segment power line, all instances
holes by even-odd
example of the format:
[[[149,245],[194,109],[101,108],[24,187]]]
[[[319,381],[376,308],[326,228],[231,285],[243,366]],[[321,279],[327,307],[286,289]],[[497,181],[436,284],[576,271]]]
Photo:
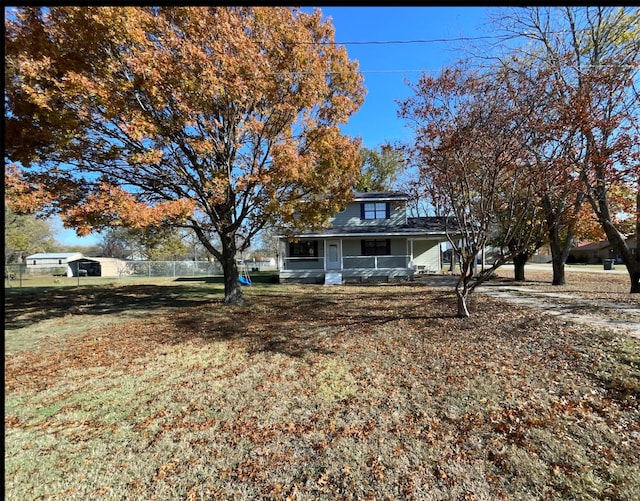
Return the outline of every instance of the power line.
[[[501,40],[516,39],[524,37],[529,37],[532,33],[513,33],[501,35],[484,35],[469,37],[463,37],[424,39],[402,40],[380,40],[358,41],[284,41],[283,43],[289,45],[387,45],[440,43],[473,41],[480,40]],[[547,31],[547,35],[572,34],[570,30]],[[583,32],[589,31],[586,29],[576,31]]]
[[[283,41],[282,43],[286,45],[388,45],[438,43],[457,42],[491,39],[508,39],[517,37],[520,35],[485,35],[483,36],[428,39],[400,40],[381,40],[359,41]]]
[[[448,42],[465,41],[470,41],[486,39],[502,39],[513,38],[513,35],[504,35],[500,36],[494,35],[485,35],[487,36],[467,37],[446,38],[434,39],[399,40],[375,41],[349,41],[339,42],[337,41],[332,43],[328,42],[325,44],[346,45],[381,45],[404,44],[413,44],[436,43]]]

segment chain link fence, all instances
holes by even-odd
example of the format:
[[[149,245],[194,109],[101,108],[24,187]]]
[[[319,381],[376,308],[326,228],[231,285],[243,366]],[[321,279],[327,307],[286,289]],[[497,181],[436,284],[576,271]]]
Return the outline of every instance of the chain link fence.
[[[82,264],[72,263],[68,265],[41,267],[33,267],[18,263],[6,264],[4,272],[5,286],[17,285],[22,282],[65,277],[69,278],[74,277],[117,278],[132,277],[146,278],[197,277],[221,275],[222,271],[220,264],[214,261],[121,261],[115,266],[107,266],[87,268]]]
[[[178,278],[184,279],[201,277],[222,276],[223,272],[220,264],[216,261],[135,261],[113,260],[99,264],[95,262],[99,258],[87,258],[86,262],[75,261],[71,263],[53,266],[40,267],[26,264],[5,264],[4,276],[5,280],[5,288],[57,285],[62,285],[72,283],[100,283],[111,280]],[[277,271],[277,267],[267,262],[247,262],[238,264],[239,272],[244,273],[264,271]]]

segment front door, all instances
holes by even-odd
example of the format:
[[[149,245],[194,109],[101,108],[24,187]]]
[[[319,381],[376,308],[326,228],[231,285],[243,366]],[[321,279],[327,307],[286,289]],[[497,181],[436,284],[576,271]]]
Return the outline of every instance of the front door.
[[[327,270],[339,270],[342,268],[341,257],[341,244],[340,240],[327,240],[325,248],[326,250],[326,266]]]

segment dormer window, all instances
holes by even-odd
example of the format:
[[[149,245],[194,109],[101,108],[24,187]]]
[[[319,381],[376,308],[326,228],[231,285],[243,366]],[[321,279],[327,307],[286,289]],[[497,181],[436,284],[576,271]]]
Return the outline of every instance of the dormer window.
[[[361,219],[369,220],[378,219],[388,219],[390,216],[390,202],[370,202],[366,203],[361,203]]]

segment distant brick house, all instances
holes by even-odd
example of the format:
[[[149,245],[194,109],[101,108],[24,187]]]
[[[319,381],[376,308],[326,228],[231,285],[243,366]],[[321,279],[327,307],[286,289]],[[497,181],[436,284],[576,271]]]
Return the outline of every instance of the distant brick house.
[[[601,264],[604,259],[614,259],[617,263],[621,263],[621,258],[608,241],[608,239],[600,242],[590,242],[577,245],[571,250],[567,262],[572,263]],[[637,251],[637,239],[627,239],[627,244],[634,255]]]
[[[407,216],[408,195],[400,192],[356,192],[353,201],[341,212],[332,217],[327,228],[319,231],[306,231],[296,234],[294,239],[280,236],[279,275],[281,282],[341,283],[348,281],[375,280],[397,278],[411,278],[416,273],[440,273],[442,269],[441,244],[447,241],[444,219],[436,217],[411,218]]]

